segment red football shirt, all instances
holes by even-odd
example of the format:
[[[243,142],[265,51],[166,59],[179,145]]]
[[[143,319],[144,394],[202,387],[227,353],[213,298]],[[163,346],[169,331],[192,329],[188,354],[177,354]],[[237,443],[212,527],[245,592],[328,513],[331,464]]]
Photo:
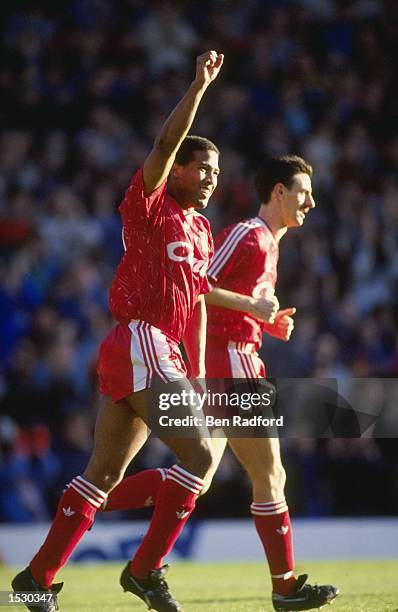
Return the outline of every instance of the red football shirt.
[[[216,253],[207,274],[213,281],[214,286],[219,287],[257,298],[273,298],[275,285],[277,278],[277,266],[279,254],[279,247],[271,231],[265,222],[259,216],[230,226],[226,228],[216,236],[215,243]],[[208,306],[208,334],[239,342],[253,342],[259,347],[262,341],[263,322],[243,312]]]
[[[123,241],[125,253],[117,269],[110,293],[110,309],[119,322],[126,324],[132,319],[141,319],[160,329],[176,342],[180,341],[199,295],[206,293],[211,289],[206,275],[210,259],[213,254],[213,243],[208,220],[197,212],[186,212],[166,191],[166,181],[147,197],[144,193],[143,172],[140,168],[134,176],[119,208],[123,224]]]

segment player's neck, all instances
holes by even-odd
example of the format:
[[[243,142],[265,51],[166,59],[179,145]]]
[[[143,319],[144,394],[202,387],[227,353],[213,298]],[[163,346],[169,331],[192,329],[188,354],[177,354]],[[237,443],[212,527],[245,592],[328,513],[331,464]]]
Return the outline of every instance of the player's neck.
[[[259,210],[258,215],[267,225],[271,231],[274,237],[276,242],[279,243],[280,239],[284,236],[288,228],[281,224],[280,216],[277,211],[274,210],[272,206],[266,205],[261,205]]]
[[[183,192],[182,192],[176,187],[169,182],[167,188],[168,194],[178,203],[182,210],[184,214],[191,214],[195,211],[195,207],[191,201],[186,199]]]

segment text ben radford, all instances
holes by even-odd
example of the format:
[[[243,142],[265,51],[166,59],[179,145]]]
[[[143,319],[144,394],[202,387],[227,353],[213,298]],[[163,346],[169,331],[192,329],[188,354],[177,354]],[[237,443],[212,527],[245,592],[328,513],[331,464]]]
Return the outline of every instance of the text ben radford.
[[[167,415],[161,415],[159,418],[159,425],[162,427],[201,427],[199,426],[213,427],[284,427],[283,416],[269,418],[258,415],[247,417],[248,416],[232,415],[231,417],[219,418],[209,415],[194,416],[190,415],[181,418],[171,417]]]

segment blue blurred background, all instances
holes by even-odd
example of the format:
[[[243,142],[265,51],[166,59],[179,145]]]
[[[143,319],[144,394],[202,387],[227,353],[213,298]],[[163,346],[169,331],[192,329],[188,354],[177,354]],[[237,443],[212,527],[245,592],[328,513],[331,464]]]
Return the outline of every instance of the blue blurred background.
[[[220,185],[207,210],[214,231],[256,212],[251,176],[264,154],[298,153],[314,164],[314,193],[318,205],[300,231],[292,230],[282,243],[277,293],[282,307],[297,306],[296,328],[288,345],[265,336],[263,354],[270,375],[286,376],[365,377],[396,377],[398,373],[397,331],[398,231],[398,4],[393,0],[220,0],[148,1],[135,0],[17,1],[3,5],[3,30],[0,71],[1,106],[0,167],[0,522],[28,523],[49,520],[64,484],[84,469],[91,450],[93,425],[99,401],[95,371],[97,347],[113,323],[107,308],[107,292],[122,250],[120,221],[117,208],[133,172],[143,161],[160,126],[193,77],[195,56],[211,47],[226,55],[223,73],[202,104],[192,132],[212,138],[222,150]],[[283,442],[288,477],[287,496],[294,517],[393,515],[398,511],[398,448],[395,440],[352,439],[315,441],[308,438]],[[196,517],[248,517],[249,481],[231,454],[226,454],[211,491],[198,505]],[[174,462],[162,443],[152,439],[130,467],[130,472]],[[137,512],[102,517],[106,520],[146,516]]]

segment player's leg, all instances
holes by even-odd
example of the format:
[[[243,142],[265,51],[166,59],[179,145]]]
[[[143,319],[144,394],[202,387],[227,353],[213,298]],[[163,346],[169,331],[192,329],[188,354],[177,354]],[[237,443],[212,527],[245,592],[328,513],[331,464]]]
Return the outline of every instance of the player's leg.
[[[155,505],[160,486],[166,477],[167,468],[157,468],[143,470],[130,476],[125,477],[111,492],[101,508],[105,512],[139,509]]]
[[[330,602],[338,595],[339,590],[330,585],[314,586],[306,583],[307,575],[300,576],[296,579],[294,575],[294,562],[292,528],[288,509],[284,496],[285,473],[281,461],[279,440],[275,438],[235,438],[228,441],[237,458],[247,471],[251,478],[253,485],[253,501],[251,508],[257,531],[263,545],[267,558],[271,574],[273,589],[272,601],[275,610],[308,610],[317,608]]]
[[[251,478],[253,491],[253,501],[251,508],[256,528],[263,545],[271,572],[274,590],[285,592],[291,591],[295,584],[292,533],[287,505],[284,497],[285,473],[281,460],[279,440],[275,438],[230,438],[228,442],[234,453]],[[264,364],[251,344],[245,343],[228,343],[226,351],[232,376],[239,379],[265,378],[265,368]]]
[[[164,579],[164,574],[168,566],[162,566],[162,560],[172,548],[194,508],[197,497],[207,491],[216,468],[213,464],[201,483],[196,477],[193,481],[191,473],[175,464],[167,473],[164,483],[160,486],[156,499],[155,507],[150,527],[132,562],[127,564],[120,577],[120,583],[123,589],[137,595],[146,602],[149,607],[166,612],[178,612],[182,611],[180,604],[173,598]],[[215,462],[219,463],[226,444],[225,439],[218,439],[214,449]],[[181,445],[180,441],[169,440],[169,445],[177,455],[183,457],[186,453],[185,444]],[[198,490],[202,484],[203,488]]]
[[[295,584],[292,533],[288,509],[284,496],[285,472],[281,461],[279,440],[275,438],[234,438],[229,440],[229,444],[234,453],[251,478],[253,490],[253,502],[250,509],[253,516],[256,528],[263,545],[267,558],[271,573],[274,591],[283,593],[290,592]]]
[[[79,541],[92,524],[96,513],[105,500],[110,490],[120,481],[127,466],[147,438],[147,427],[125,402],[115,404],[109,399],[99,412],[96,425],[94,450],[88,466],[83,474],[73,479],[60,499],[55,517],[45,542],[30,563],[30,570],[37,583],[43,587],[50,588],[56,573],[67,561]]]
[[[83,474],[84,478],[108,493],[114,489],[121,480],[128,465],[148,439],[148,428],[142,419],[132,408],[128,398],[115,403],[110,398],[104,403],[99,412],[95,427],[94,446],[90,460]],[[147,401],[147,391],[144,390],[133,394],[137,402],[143,403]]]
[[[214,476],[219,466],[227,445],[228,441],[225,435],[221,429],[217,429],[213,432],[211,432],[211,442],[213,458],[212,466],[205,479],[204,486],[200,494],[203,495],[209,490]]]
[[[251,508],[257,532],[262,542],[270,568],[273,586],[273,605],[276,610],[312,609],[331,601],[338,594],[338,590],[331,586],[313,587],[305,583],[307,576],[301,576],[296,580],[294,573],[294,563],[292,529],[287,505],[284,497],[285,473],[281,460],[279,439],[275,438],[232,438],[228,441],[234,453],[251,478],[253,489],[253,501]],[[215,338],[207,355],[207,369],[211,376],[219,375],[236,379],[265,378],[265,366],[251,344],[230,342],[226,344]],[[221,374],[218,374],[219,366],[214,366],[214,354],[218,357],[221,364]]]
[[[111,331],[102,344],[100,349],[98,369],[100,388],[102,393],[118,399],[139,393],[150,386],[154,376],[162,369],[169,379],[176,375],[183,375],[184,371],[183,362],[179,363],[178,355],[172,355],[173,349],[162,332],[141,321],[133,321],[127,326],[116,325]],[[124,479],[114,488],[101,508],[106,511],[139,508],[153,504],[160,485],[165,476],[165,469],[150,469]],[[153,354],[149,355],[146,348],[148,341],[153,342],[156,348],[157,357],[160,353],[162,358],[157,364],[157,368],[154,373]]]
[[[164,579],[165,568],[162,564],[163,558],[169,553],[195,506],[196,500],[202,489],[206,479],[213,469],[213,456],[210,439],[204,438],[201,429],[192,427],[192,438],[167,438],[162,441],[174,452],[179,461],[168,470],[166,476],[159,489],[149,528],[132,561],[128,563],[121,575],[120,582],[123,589],[141,597],[152,609],[177,612],[182,609],[170,593]],[[143,420],[147,421],[147,405],[137,402],[136,397],[130,396],[127,400],[134,411],[141,416]],[[173,382],[173,392],[191,389],[190,383],[185,378]],[[187,406],[179,416],[196,414],[194,406]]]
[[[136,577],[143,579],[147,577],[150,571],[161,567],[163,557],[170,551],[188,518],[194,509],[197,496],[201,493],[205,480],[213,469],[213,455],[210,440],[204,438],[199,429],[193,430],[191,438],[182,438],[170,437],[163,440],[166,445],[172,450],[179,460],[178,464],[173,465],[167,472],[165,480],[161,484],[157,494],[157,500],[149,529],[130,566],[131,573]],[[133,394],[127,400],[135,413],[140,415],[143,420],[147,420],[147,404],[138,401]],[[190,383],[185,379],[173,382],[173,392],[191,389]],[[187,406],[183,414],[194,414],[194,407]]]
[[[286,478],[285,471],[282,464],[280,452],[280,444],[278,438],[265,438],[229,438],[228,443],[239,461],[246,470],[251,478],[253,490],[253,501],[256,503],[272,503],[280,501],[280,497],[284,495],[284,489]]]
[[[138,509],[155,505],[160,486],[165,479],[168,470],[164,468],[155,468],[141,471],[136,474],[126,477],[112,490],[101,508],[104,512]],[[227,440],[221,430],[221,437],[212,437],[213,461],[212,468],[206,477],[204,486],[200,493],[200,496],[204,495],[210,487],[214,475],[218,467],[226,447]]]
[[[157,469],[146,470],[123,479],[112,491],[101,510],[106,511],[136,509],[155,504],[158,492],[167,472],[164,468],[155,468]],[[227,344],[224,341],[220,344],[215,338],[215,347],[210,342],[211,352],[211,362],[207,352],[207,366],[212,377],[224,376],[230,379],[231,373],[229,363],[229,359],[226,349]],[[213,450],[213,465],[211,473],[208,474],[205,480],[205,484],[200,494],[203,495],[208,489],[215,471],[217,469],[226,445],[226,438],[219,438],[212,444]],[[158,331],[151,327],[151,332],[154,337],[155,343],[158,351],[162,351],[162,338]],[[218,368],[222,367],[223,369],[214,374],[214,368],[216,364]],[[141,356],[143,361],[144,355]],[[163,363],[168,360],[163,360]]]

